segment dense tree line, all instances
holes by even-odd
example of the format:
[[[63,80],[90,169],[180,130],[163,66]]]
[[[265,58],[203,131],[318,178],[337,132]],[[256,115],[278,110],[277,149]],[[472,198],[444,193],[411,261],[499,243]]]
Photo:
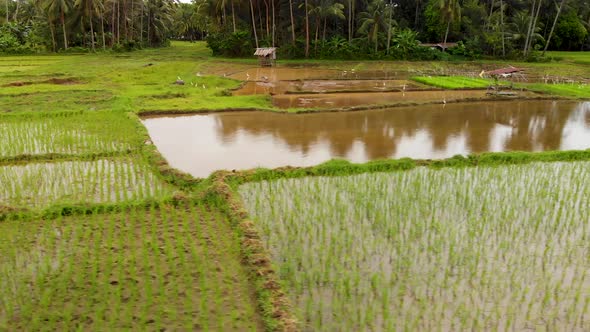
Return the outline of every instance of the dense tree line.
[[[508,57],[529,57],[542,50],[582,50],[590,45],[588,34],[590,27],[590,0],[194,0],[190,3],[180,3],[173,0],[0,0],[0,52],[18,52],[46,49],[55,51],[72,49],[78,50],[121,49],[165,45],[169,37],[193,40],[206,38],[214,53],[232,56],[250,55],[253,47],[277,46],[284,56],[299,57],[329,57],[350,58],[359,57],[426,58],[441,56],[428,49],[418,47],[419,41],[431,43],[460,42],[459,46],[448,52],[470,57],[483,54]]]
[[[33,52],[46,49],[52,51],[114,49],[131,49],[143,46],[161,46],[167,42],[174,20],[177,5],[171,0],[5,0],[0,9],[0,52],[13,53]]]
[[[453,52],[466,56],[477,56],[483,54],[508,57],[530,57],[546,48],[553,50],[581,50],[590,45],[588,34],[590,27],[590,1],[577,0],[241,0],[194,0],[194,18],[208,17],[206,27],[213,50],[221,54],[234,55],[238,45],[263,46],[278,46],[283,54],[298,57],[388,57],[401,58],[435,56],[429,52],[417,49],[418,41],[425,43],[462,42]],[[191,32],[205,28],[202,20]]]

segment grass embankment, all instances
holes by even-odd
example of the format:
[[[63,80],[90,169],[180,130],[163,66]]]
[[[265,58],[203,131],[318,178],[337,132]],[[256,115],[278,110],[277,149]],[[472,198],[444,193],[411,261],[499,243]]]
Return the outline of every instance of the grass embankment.
[[[569,98],[586,99],[590,98],[590,85],[583,83],[573,83],[551,84],[533,83],[528,84],[520,84],[530,90],[556,96],[568,97]]]
[[[218,61],[210,58],[210,51],[205,47],[205,43],[174,43],[173,47],[165,49],[139,51],[129,54],[99,54],[35,57],[0,57],[0,68],[12,68],[0,77],[0,112],[37,111],[94,110],[138,111],[143,110],[180,110],[243,108],[271,108],[270,100],[263,96],[254,96],[232,97],[226,96],[226,90],[240,86],[240,82],[232,79],[211,75],[199,74],[205,71],[210,63]],[[178,77],[185,81],[185,85],[174,84]]]
[[[417,82],[428,85],[446,89],[483,89],[488,87],[494,84],[493,80],[490,80],[478,78],[474,78],[459,76],[423,76],[419,77],[412,77],[411,79]]]
[[[584,185],[590,177],[588,162],[552,163],[500,166],[505,163],[539,159],[533,154],[491,154],[487,159],[497,167],[449,167],[438,169],[420,167],[406,172],[365,174],[348,177],[339,176],[265,181],[241,186],[240,192],[267,249],[305,328],[312,330],[434,330],[524,329],[531,326],[557,330],[583,330],[590,327],[590,305],[587,261],[590,207],[588,187]],[[347,174],[344,163],[332,163],[324,166],[342,174]],[[456,158],[438,165],[468,166],[467,159]],[[560,158],[589,158],[588,153],[561,153]],[[411,168],[411,161],[396,165],[402,169]],[[545,159],[555,158],[558,154],[545,154]]]

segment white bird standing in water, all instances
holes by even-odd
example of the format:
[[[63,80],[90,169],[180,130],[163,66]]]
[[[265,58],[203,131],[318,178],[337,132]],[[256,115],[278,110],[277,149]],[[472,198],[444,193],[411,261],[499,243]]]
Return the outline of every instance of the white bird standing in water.
[[[443,98],[443,107],[446,106],[447,103],[445,98]]]
[[[201,77],[202,75],[199,71],[196,75],[196,76]]]
[[[205,89],[206,89],[206,87],[203,83],[202,88]]]
[[[247,80],[250,80],[250,76],[249,73],[246,73],[246,76]]]

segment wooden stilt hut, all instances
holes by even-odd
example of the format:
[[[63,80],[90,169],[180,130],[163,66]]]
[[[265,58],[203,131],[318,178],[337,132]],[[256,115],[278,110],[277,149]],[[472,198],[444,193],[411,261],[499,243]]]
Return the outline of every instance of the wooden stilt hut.
[[[257,48],[255,53],[253,54],[258,57],[260,65],[260,66],[265,67],[270,67],[275,66],[276,62],[276,48],[274,47],[268,47],[266,48]]]

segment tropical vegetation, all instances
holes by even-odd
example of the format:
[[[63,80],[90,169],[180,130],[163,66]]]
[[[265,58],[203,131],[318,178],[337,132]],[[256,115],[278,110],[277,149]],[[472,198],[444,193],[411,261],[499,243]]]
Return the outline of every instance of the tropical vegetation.
[[[215,54],[227,56],[249,56],[253,47],[276,46],[284,57],[347,58],[441,59],[447,55],[419,47],[420,43],[462,42],[460,55],[471,57],[486,55],[508,57],[535,58],[535,51],[558,50],[582,50],[589,47],[590,7],[587,1],[513,0],[254,0],[243,2],[232,0],[194,0],[189,3],[178,3],[171,0],[2,0],[3,4],[0,8],[0,53],[19,53],[48,51],[69,51],[74,52],[108,50],[123,51],[137,48],[167,45],[169,39],[199,40],[206,39]]]

